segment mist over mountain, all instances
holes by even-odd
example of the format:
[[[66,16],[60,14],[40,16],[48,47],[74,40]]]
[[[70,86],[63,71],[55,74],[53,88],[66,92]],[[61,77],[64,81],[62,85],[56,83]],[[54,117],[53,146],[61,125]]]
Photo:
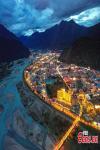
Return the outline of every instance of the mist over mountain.
[[[92,27],[86,28],[88,27],[81,26],[77,24],[73,21],[68,21],[70,22],[64,21],[60,22],[62,23],[56,25],[51,28],[48,29],[44,32],[36,32],[30,36],[29,37],[25,36],[21,36],[20,38],[23,43],[28,47],[36,49],[54,49],[63,49],[67,47],[70,47],[75,41],[81,37],[89,37],[98,39],[100,34],[100,24],[98,24]]]
[[[22,58],[27,57],[29,56],[30,52],[29,52],[28,48],[26,48],[14,34],[9,31],[2,25],[0,25],[0,63],[3,62],[8,62]]]

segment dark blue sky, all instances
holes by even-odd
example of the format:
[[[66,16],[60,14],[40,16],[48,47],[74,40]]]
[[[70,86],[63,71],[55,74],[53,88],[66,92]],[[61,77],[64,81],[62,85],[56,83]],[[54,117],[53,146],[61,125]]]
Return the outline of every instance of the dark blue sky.
[[[68,20],[72,19],[77,23],[88,27],[94,25],[99,22],[100,22],[100,0],[0,0],[0,23],[4,25],[11,31],[18,35],[23,35],[21,34],[28,35],[29,35],[36,31],[43,31],[48,28],[49,28],[62,20]]]

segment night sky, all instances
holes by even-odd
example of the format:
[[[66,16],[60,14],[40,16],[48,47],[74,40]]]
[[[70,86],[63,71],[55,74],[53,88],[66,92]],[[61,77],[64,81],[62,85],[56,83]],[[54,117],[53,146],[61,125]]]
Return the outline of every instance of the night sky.
[[[11,31],[17,35],[30,35],[36,31],[43,31],[48,28],[49,28],[63,20],[67,20],[68,21],[72,19],[77,23],[84,26],[89,27],[94,25],[100,22],[100,0],[0,0],[0,23],[4,25],[6,27]]]

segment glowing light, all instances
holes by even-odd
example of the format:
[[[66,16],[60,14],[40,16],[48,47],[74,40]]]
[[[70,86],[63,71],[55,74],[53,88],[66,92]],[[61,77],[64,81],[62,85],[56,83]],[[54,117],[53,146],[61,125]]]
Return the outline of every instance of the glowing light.
[[[77,78],[73,77],[73,81],[76,81],[76,79]]]
[[[95,105],[96,110],[97,109],[100,109],[100,105]]]

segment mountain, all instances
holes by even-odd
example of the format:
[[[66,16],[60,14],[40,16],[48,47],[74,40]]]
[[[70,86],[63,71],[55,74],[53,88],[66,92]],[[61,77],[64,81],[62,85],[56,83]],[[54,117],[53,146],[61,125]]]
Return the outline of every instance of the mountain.
[[[77,24],[73,21],[68,21],[70,22],[64,21],[60,22],[62,23],[56,25],[49,29],[48,29],[44,32],[38,33],[40,32],[35,32],[34,34],[29,37],[25,37],[25,36],[20,37],[21,41],[28,47],[33,48],[39,49],[37,48],[44,49],[48,48],[52,49],[56,48],[61,49],[65,49],[63,48],[68,47],[72,45],[75,41],[81,37],[87,36],[88,37],[94,37],[94,35],[97,39],[98,38],[100,34],[100,24],[94,26],[89,28],[81,26]]]
[[[0,25],[0,63],[3,62],[8,62],[22,58],[27,57],[28,57],[30,53],[28,49],[28,48],[25,47],[14,34],[9,31],[2,25]]]
[[[93,39],[86,37],[82,38],[81,38],[77,40],[76,41],[72,46],[71,48],[67,49],[65,49],[62,53],[60,57],[60,61],[62,61],[69,64],[76,64],[82,66],[88,67],[89,65],[92,68],[99,70],[100,70],[100,40]]]

